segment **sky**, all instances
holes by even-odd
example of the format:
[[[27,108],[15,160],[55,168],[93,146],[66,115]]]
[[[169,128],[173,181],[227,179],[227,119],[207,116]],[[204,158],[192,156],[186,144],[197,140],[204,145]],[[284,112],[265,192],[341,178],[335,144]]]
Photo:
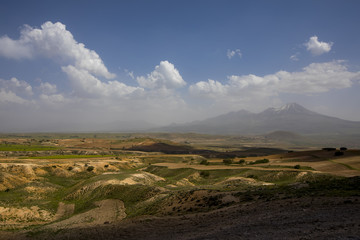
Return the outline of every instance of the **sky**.
[[[259,112],[269,107],[279,107],[292,101],[318,113],[360,122],[360,29],[358,25],[360,21],[360,1],[342,0],[338,1],[324,0],[311,1],[275,0],[271,1],[187,0],[120,0],[35,1],[1,0],[0,5],[0,132],[24,131],[94,131],[137,126],[156,126],[200,120],[226,113],[243,109],[253,112]]]

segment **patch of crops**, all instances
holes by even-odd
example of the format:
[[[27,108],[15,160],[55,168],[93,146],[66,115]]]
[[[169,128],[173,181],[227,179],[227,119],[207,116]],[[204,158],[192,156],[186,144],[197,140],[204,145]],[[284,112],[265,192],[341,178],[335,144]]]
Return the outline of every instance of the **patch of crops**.
[[[108,157],[115,157],[115,155],[54,155],[50,156],[43,156],[27,157],[30,159],[67,159],[84,158],[91,158]]]
[[[57,150],[60,148],[58,147],[46,146],[34,145],[30,145],[12,144],[0,144],[0,151],[44,151]]]

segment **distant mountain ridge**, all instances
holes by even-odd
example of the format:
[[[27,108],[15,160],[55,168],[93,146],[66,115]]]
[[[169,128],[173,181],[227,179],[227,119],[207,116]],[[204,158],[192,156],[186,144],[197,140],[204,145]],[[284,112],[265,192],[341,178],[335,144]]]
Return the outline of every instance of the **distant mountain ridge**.
[[[231,112],[201,121],[198,121],[184,124],[168,126],[156,129],[159,131],[172,132],[194,132],[212,134],[265,134],[276,131],[287,131],[302,134],[360,134],[360,122],[350,121],[324,115],[311,111],[296,103],[290,103],[278,108],[269,108],[259,113],[252,113],[246,110],[242,110],[235,112]]]

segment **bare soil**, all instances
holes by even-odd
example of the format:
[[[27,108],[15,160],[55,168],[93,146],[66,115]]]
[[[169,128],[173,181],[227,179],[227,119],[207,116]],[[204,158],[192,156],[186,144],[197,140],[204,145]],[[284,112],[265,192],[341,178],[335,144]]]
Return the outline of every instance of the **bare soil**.
[[[123,202],[119,200],[109,199],[101,201],[95,203],[96,208],[80,214],[71,217],[62,221],[51,224],[45,227],[53,230],[64,229],[69,229],[83,227],[92,227],[94,226],[121,220],[126,217],[125,208]]]

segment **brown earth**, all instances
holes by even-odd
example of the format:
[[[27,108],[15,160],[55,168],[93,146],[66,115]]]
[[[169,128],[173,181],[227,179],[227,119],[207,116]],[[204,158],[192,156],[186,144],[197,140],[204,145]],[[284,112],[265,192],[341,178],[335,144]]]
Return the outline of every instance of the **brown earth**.
[[[45,227],[48,229],[54,230],[65,229],[69,229],[82,227],[92,227],[97,225],[101,225],[105,223],[110,223],[115,221],[119,221],[126,217],[125,208],[123,202],[119,200],[112,199],[109,199],[96,202],[95,203],[96,208],[92,209],[88,211],[71,217],[62,221],[50,224]]]

